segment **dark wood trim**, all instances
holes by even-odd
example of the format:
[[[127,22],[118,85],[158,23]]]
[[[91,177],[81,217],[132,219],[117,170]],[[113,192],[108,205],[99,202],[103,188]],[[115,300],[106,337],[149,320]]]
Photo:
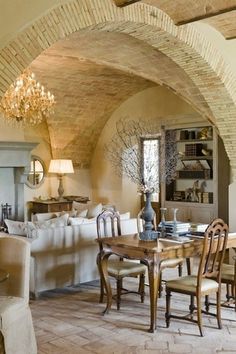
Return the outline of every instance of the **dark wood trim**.
[[[236,35],[232,35],[234,36],[227,36],[229,37],[225,36],[226,41],[227,40],[229,40],[236,39]]]
[[[123,7],[133,4],[133,3],[141,1],[142,0],[113,0],[116,6],[119,7]]]
[[[198,16],[184,20],[176,22],[174,20],[175,25],[178,26],[194,22],[205,19],[216,16],[229,12],[236,10],[236,6],[231,6],[231,7],[214,12],[213,12],[206,14]]]

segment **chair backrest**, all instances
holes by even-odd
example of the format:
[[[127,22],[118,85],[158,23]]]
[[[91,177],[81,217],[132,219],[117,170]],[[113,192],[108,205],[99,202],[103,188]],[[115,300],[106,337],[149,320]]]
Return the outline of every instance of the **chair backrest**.
[[[114,210],[108,209],[106,210],[105,210],[97,216],[97,221],[96,219],[97,227],[97,234],[98,238],[111,236],[113,237],[121,235],[121,231],[120,214]]]
[[[204,243],[200,261],[198,273],[198,283],[202,282],[201,281],[202,277],[212,277],[216,278],[218,282],[220,282],[221,268],[223,261],[226,247],[228,238],[228,225],[221,219],[217,218],[212,221],[208,226],[205,232],[204,239]]]
[[[11,236],[4,236],[0,238],[0,268],[10,274],[7,280],[0,284],[0,295],[15,296],[24,298],[27,303],[29,300],[29,288],[30,266],[30,243],[23,238]]]
[[[144,224],[145,222],[143,218],[142,219],[142,215],[144,208],[144,206],[139,212],[137,216],[137,225],[138,233],[143,232],[144,228]],[[154,211],[153,227],[153,228],[156,232],[157,228],[157,221],[156,214]]]

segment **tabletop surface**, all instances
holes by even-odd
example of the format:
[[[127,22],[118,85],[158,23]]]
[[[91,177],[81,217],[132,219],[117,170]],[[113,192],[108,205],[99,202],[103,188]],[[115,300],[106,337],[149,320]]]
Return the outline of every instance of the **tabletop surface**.
[[[181,248],[185,248],[194,247],[202,243],[202,239],[190,239],[185,242],[178,242],[178,241],[159,238],[158,241],[146,241],[140,240],[138,234],[133,234],[131,235],[127,235],[115,237],[106,237],[96,240],[100,243],[106,244],[111,246],[113,245],[119,247],[123,247],[133,249],[137,248],[144,252],[159,253],[164,250]],[[236,247],[236,233],[230,233],[228,237],[228,241],[227,248],[232,247]]]

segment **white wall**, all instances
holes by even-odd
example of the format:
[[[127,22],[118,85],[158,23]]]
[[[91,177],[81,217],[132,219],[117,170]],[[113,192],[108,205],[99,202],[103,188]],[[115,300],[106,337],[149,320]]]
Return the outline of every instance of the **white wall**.
[[[171,125],[176,117],[175,124],[182,116],[182,122],[189,121],[195,113],[191,107],[185,102],[179,98],[166,88],[158,86],[153,88],[146,89],[123,102],[117,110],[113,114],[105,126],[98,142],[92,159],[91,172],[93,195],[93,200],[101,200],[106,203],[115,204],[120,212],[131,211],[132,215],[136,215],[140,209],[140,196],[137,192],[137,186],[125,177],[121,178],[116,175],[113,169],[111,162],[106,159],[104,145],[110,141],[112,136],[116,130],[116,122],[122,118],[136,120],[140,119],[145,120],[156,120],[160,125],[165,124]]]

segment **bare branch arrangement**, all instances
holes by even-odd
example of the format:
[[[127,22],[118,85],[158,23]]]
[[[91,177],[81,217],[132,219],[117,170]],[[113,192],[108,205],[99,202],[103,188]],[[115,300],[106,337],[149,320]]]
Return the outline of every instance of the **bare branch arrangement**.
[[[178,154],[176,147],[176,141],[175,132],[165,132],[162,127],[162,138],[160,138],[160,145],[159,152],[157,149],[156,159],[150,158],[145,161],[145,166],[143,166],[142,145],[142,138],[152,138],[161,137],[160,126],[156,123],[152,121],[138,121],[122,119],[116,123],[116,132],[109,143],[104,147],[107,158],[112,164],[115,171],[119,176],[125,175],[138,186],[138,190],[145,193],[149,191],[154,192],[158,192],[160,187],[160,182],[170,183],[175,177],[175,171],[177,162]],[[146,173],[146,180],[144,180],[144,170],[151,173]],[[149,155],[149,151],[147,151],[148,157]]]

